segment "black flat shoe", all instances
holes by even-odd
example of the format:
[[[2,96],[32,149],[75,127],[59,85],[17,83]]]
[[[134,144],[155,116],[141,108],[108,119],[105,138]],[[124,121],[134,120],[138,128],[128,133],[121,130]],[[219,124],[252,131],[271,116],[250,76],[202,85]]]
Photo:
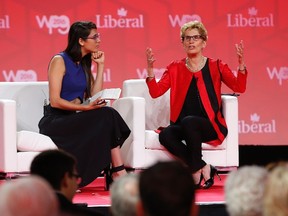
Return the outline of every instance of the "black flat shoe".
[[[214,166],[210,165],[210,178],[206,181],[205,182],[203,186],[204,189],[207,189],[214,185],[214,179],[215,173],[218,177],[220,181],[221,180],[220,175],[219,177],[218,171]]]
[[[113,182],[112,174],[116,172],[117,172],[121,171],[125,169],[124,165],[122,163],[122,165],[115,167],[114,166],[111,170],[110,167],[110,166],[104,169],[105,181],[105,190],[107,190],[108,191],[110,187],[110,186]]]

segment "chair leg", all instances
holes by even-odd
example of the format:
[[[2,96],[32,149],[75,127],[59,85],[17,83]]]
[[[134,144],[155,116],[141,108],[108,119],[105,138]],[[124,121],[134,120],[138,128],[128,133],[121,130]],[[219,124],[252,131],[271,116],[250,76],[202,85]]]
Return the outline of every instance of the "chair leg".
[[[8,174],[4,172],[0,172],[0,180],[5,180],[7,175]]]

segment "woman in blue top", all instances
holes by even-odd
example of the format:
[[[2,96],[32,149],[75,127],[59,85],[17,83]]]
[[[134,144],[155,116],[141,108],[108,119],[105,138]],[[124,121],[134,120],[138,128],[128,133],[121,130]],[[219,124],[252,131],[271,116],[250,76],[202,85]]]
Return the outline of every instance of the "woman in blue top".
[[[113,178],[126,174],[120,152],[120,147],[130,134],[130,130],[117,111],[110,107],[107,107],[105,102],[99,98],[88,104],[83,105],[82,102],[103,89],[104,53],[99,50],[100,36],[94,23],[82,21],[73,23],[70,28],[68,36],[68,44],[66,49],[52,58],[49,65],[48,72],[50,104],[45,107],[44,117],[39,122],[40,133],[44,134],[50,137],[58,147],[72,154],[77,158],[78,164],[78,170],[82,180],[79,186],[82,187],[90,183],[98,177],[111,163],[112,167],[109,173],[113,173]],[[91,69],[92,60],[97,66],[97,75],[95,79],[92,74]],[[112,180],[110,177],[105,180]]]

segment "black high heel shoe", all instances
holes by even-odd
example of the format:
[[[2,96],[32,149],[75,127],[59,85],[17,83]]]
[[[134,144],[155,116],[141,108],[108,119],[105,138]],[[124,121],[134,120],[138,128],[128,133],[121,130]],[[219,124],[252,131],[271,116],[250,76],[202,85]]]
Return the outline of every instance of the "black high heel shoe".
[[[201,183],[203,179],[203,175],[201,172],[200,178],[198,184],[195,184],[195,189],[200,189],[201,187]]]
[[[111,175],[110,166],[104,169],[105,183],[105,190],[106,190],[108,191],[110,187],[111,183],[112,185],[113,180]]]
[[[113,182],[112,174],[116,172],[117,172],[121,171],[125,169],[124,165],[122,163],[122,165],[115,167],[114,166],[111,170],[110,167],[110,166],[104,169],[105,179],[105,190],[109,190],[110,186]]]
[[[221,180],[220,175],[219,177],[218,171],[214,166],[210,165],[210,178],[207,180],[205,182],[203,186],[204,189],[207,189],[214,185],[214,179],[215,173],[218,177],[220,181]]]

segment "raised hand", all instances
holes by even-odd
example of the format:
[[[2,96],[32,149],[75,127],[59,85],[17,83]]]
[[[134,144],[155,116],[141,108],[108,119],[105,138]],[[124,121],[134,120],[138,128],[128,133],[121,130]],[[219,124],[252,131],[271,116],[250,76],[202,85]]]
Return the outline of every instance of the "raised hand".
[[[154,55],[154,54],[151,48],[148,47],[146,50],[147,63],[148,67],[149,69],[149,67],[153,67],[153,63],[155,62]]]
[[[245,66],[244,59],[244,44],[242,39],[239,44],[235,44],[236,52],[238,59],[239,67],[242,66],[244,67]]]
[[[148,47],[146,50],[147,66],[147,77],[152,78],[156,77],[155,76],[153,70],[153,65],[155,61],[154,56],[154,54],[151,48]]]

